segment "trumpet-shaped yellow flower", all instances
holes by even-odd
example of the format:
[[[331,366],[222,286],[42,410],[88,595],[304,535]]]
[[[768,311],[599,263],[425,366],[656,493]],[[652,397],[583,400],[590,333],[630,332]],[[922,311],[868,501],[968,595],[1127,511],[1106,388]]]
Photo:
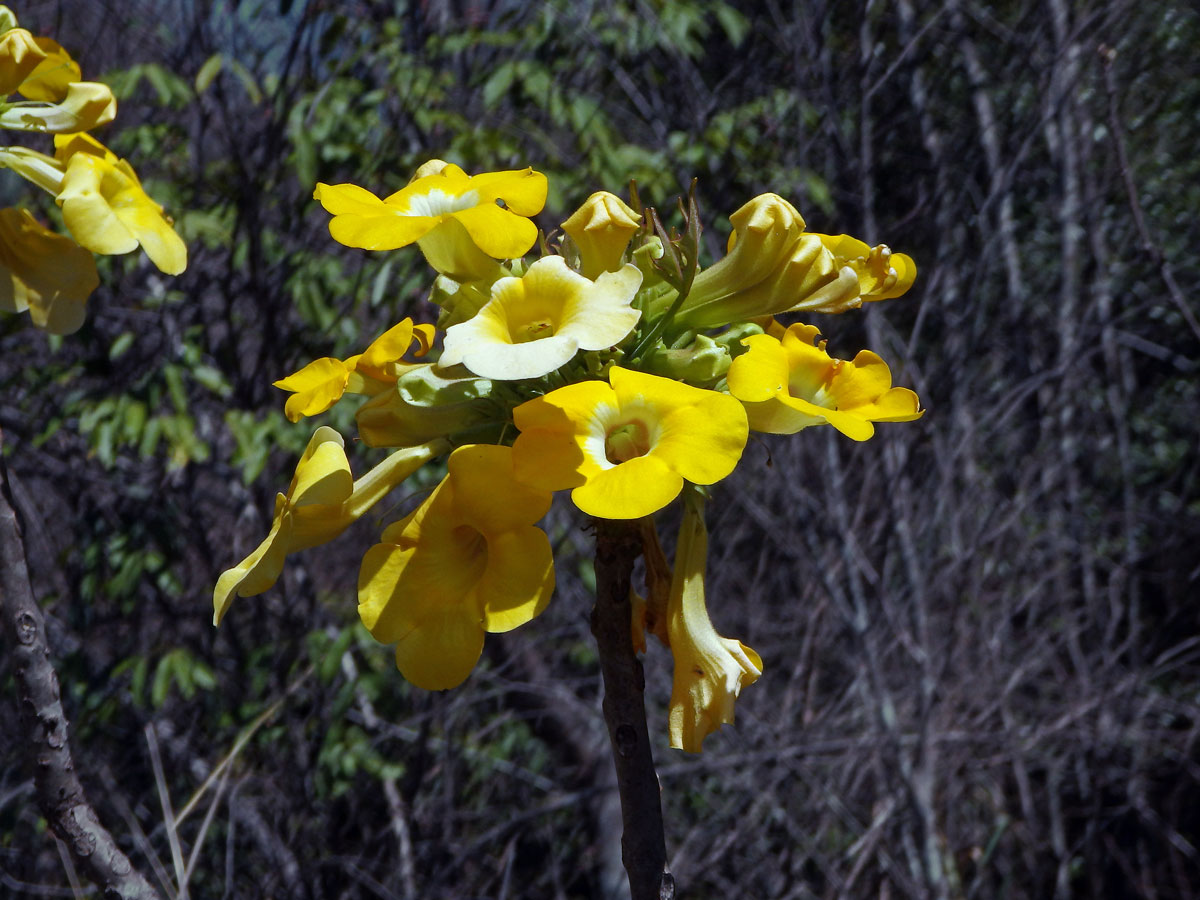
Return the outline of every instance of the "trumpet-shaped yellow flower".
[[[0,309],[12,312],[28,310],[35,325],[53,334],[68,334],[78,329],[83,322],[86,300],[98,284],[98,275],[92,255],[69,238],[54,233],[41,226],[28,211],[9,208],[0,210]]]
[[[290,553],[320,545],[332,540],[426,462],[450,448],[444,440],[437,440],[421,446],[396,451],[358,480],[353,479],[341,436],[330,428],[322,426],[316,430],[298,464],[287,493],[277,494],[272,526],[265,540],[241,562],[221,575],[214,589],[214,624],[219,624],[236,596],[253,596],[269,589],[281,574],[285,557]]]
[[[698,274],[675,319],[680,325],[699,330],[788,311],[843,312],[867,301],[899,296],[910,287],[917,271],[909,257],[892,253],[884,244],[873,248],[847,235],[831,236],[805,232],[805,223],[793,206],[775,194],[764,194],[751,200],[730,217],[733,227],[725,257]]]
[[[618,197],[606,191],[601,191],[592,194],[583,205],[562,224],[563,231],[572,238],[580,253],[582,274],[589,279],[596,279],[602,272],[614,272],[621,268],[624,254],[632,237],[642,225],[641,217]]]
[[[67,85],[61,99],[52,102],[32,101],[4,104],[0,111],[0,127],[58,134],[86,131],[112,121],[116,113],[116,101],[110,89],[105,84],[77,81]],[[49,88],[35,91],[42,95],[51,93]]]
[[[345,392],[373,395],[379,393],[396,382],[396,368],[415,340],[418,345],[415,356],[424,356],[432,346],[434,335],[433,325],[414,325],[411,318],[406,318],[373,341],[363,353],[344,360],[328,357],[316,360],[283,379],[273,382],[273,386],[292,393],[285,403],[285,414],[290,421],[297,422],[303,417],[317,415],[331,408]]]
[[[154,264],[166,274],[180,274],[187,266],[187,249],[163,213],[162,207],[146,195],[135,173],[126,161],[118,158],[88,134],[81,134],[55,136],[56,158],[64,167],[62,187],[56,198],[68,228],[79,244],[96,253],[117,254],[130,252],[140,245]]]
[[[674,673],[669,715],[670,747],[699,754],[706,736],[734,720],[734,702],[743,687],[756,681],[762,672],[762,660],[754,650],[734,639],[721,637],[712,626],[705,603],[704,578],[707,553],[707,538],[701,502],[686,502],[678,539],[667,616],[667,630],[674,663]]]
[[[599,350],[612,346],[627,336],[638,322],[641,312],[630,307],[643,278],[639,269],[628,264],[616,272],[603,272],[594,282],[569,269],[561,256],[547,256],[533,263],[521,277],[500,278],[492,287],[491,299],[473,318],[448,328],[440,365],[447,366],[461,363],[477,375],[500,380],[536,378],[560,368],[581,350]]]
[[[584,513],[603,518],[621,519],[640,518],[664,507],[679,494],[685,480],[707,486],[727,476],[736,466],[749,434],[742,405],[727,394],[696,388],[679,382],[614,366],[609,372],[610,384],[597,381],[574,383],[518,406],[512,414],[520,433],[513,447],[518,478],[547,490],[572,489],[572,500]]]
[[[537,227],[527,218],[540,212],[546,200],[547,179],[530,168],[469,176],[456,165],[431,160],[406,187],[382,200],[371,192],[351,184],[318,184],[313,195],[333,217],[329,230],[334,239],[347,246],[371,250],[391,250],[417,242],[431,266],[459,282],[483,278],[496,271],[496,260],[521,257],[537,240]]]
[[[526,486],[514,478],[511,447],[467,444],[450,454],[447,477],[415,513],[386,529],[380,542],[364,556],[359,581],[359,614],[377,641],[396,644],[396,663],[406,680],[428,690],[449,689],[466,679],[481,654],[485,632],[506,632],[532,619],[545,608],[554,589],[554,573],[549,540],[534,524],[549,509],[551,493]]]
[[[916,393],[904,387],[891,387],[891,373],[885,362],[873,352],[864,349],[851,361],[831,358],[825,350],[826,341],[816,342],[818,328],[797,323],[788,328],[779,339],[769,334],[751,336],[742,341],[750,350],[733,361],[728,374],[729,391],[744,403],[752,430],[789,435],[811,425],[829,424],[855,441],[865,441],[874,435],[873,422],[909,422],[923,416]]]

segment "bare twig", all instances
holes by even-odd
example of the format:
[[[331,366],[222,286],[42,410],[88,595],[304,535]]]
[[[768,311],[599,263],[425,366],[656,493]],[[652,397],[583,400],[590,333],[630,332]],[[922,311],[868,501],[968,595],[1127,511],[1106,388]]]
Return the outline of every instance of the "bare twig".
[[[67,722],[60,698],[58,678],[50,662],[43,613],[34,598],[26,564],[22,534],[9,487],[7,470],[0,456],[0,606],[11,649],[23,734],[29,766],[33,769],[39,807],[55,834],[68,846],[72,858],[108,896],[134,900],[160,896],[137,870],[100,822],[86,798],[74,768],[67,737]]]
[[[597,519],[596,523],[596,599],[590,626],[597,641],[604,686],[603,710],[611,741],[621,803],[623,823],[622,859],[629,878],[632,900],[668,900],[674,896],[674,882],[666,867],[665,840],[658,779],[654,767],[644,707],[644,672],[634,650],[631,631],[630,583],[633,565],[642,545],[635,523]]]

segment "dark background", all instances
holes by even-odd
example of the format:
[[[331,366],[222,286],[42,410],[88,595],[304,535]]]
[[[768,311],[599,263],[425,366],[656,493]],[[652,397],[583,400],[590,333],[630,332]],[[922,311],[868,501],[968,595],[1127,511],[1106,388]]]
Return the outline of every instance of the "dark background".
[[[825,428],[751,441],[738,472],[714,491],[708,605],[718,629],[760,651],[765,671],[699,758],[666,748],[670,655],[657,645],[647,654],[648,708],[662,784],[670,862],[684,898],[1194,897],[1200,894],[1200,454],[1198,252],[1200,244],[1200,17],[1190,1],[595,2],[591,3],[49,0],[14,4],[23,26],[55,37],[119,94],[118,120],[99,136],[132,162],[190,244],[190,268],[178,279],[164,278],[139,254],[106,260],[83,330],[50,340],[19,315],[0,318],[0,424],[69,717],[76,762],[102,819],[156,885],[202,898],[619,898],[619,822],[589,627],[590,535],[564,497],[550,517],[560,586],[548,612],[514,634],[489,637],[482,664],[463,688],[436,695],[409,688],[355,619],[357,562],[395,506],[332,544],[294,557],[274,590],[237,603],[219,631],[211,627],[211,584],[266,534],[274,491],[284,488],[312,424],[289,425],[272,381],[323,355],[349,356],[406,313],[429,321],[428,271],[416,250],[374,254],[335,245],[311,193],[315,181],[351,181],[386,195],[433,155],[478,171],[531,165],[550,176],[551,196],[538,224],[552,230],[592,191],[637,181],[643,199],[666,209],[695,176],[711,259],[721,251],[731,211],[764,189],[790,198],[815,232],[850,233],[912,255],[920,276],[906,297],[819,322],[836,357],[874,348],[929,409],[918,423],[886,425],[860,446]],[[13,702],[0,703],[0,893],[28,897],[84,895],[37,812]],[[6,175],[0,197],[54,219],[53,203]],[[349,409],[322,418],[352,436]],[[14,696],[7,661],[0,656],[2,695]]]

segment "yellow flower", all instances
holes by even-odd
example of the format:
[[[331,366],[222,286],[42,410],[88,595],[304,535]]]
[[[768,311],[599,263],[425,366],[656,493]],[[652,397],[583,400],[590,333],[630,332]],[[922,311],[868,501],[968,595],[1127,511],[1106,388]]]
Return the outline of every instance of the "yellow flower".
[[[572,384],[518,406],[512,414],[520,433],[513,446],[518,478],[547,490],[572,489],[572,501],[587,514],[603,518],[623,519],[640,518],[664,507],[678,495],[685,480],[707,486],[730,474],[739,460],[749,433],[742,405],[728,395],[614,366],[609,372],[610,384],[593,380]]]
[[[592,194],[583,205],[562,224],[563,231],[572,238],[580,253],[582,274],[589,279],[596,279],[602,272],[614,272],[621,268],[625,250],[633,236],[641,226],[641,217],[618,197],[606,191],[601,191]]]
[[[528,251],[537,239],[537,227],[527,218],[541,211],[547,195],[547,179],[529,168],[468,176],[460,167],[436,160],[424,165],[406,187],[382,200],[369,191],[351,184],[332,185],[318,184],[313,195],[333,217],[329,230],[334,239],[347,246],[371,250],[391,250],[417,242],[432,267],[458,281],[486,278],[496,270],[496,260],[518,258]]]
[[[84,317],[86,299],[98,284],[98,275],[92,255],[68,238],[54,233],[41,226],[27,210],[0,209],[0,309],[12,312],[28,310],[35,325],[53,334],[67,334],[79,329]]]
[[[273,386],[294,393],[285,402],[285,414],[290,421],[297,422],[303,417],[317,415],[331,408],[345,392],[373,395],[379,393],[396,382],[395,368],[414,341],[419,345],[415,356],[424,356],[432,346],[434,330],[430,325],[414,325],[411,318],[406,318],[373,341],[363,353],[344,360],[329,357],[316,360],[283,379],[273,382]]]
[[[187,266],[187,249],[164,215],[161,207],[146,195],[135,173],[126,161],[118,158],[88,134],[81,134],[55,136],[56,160],[64,166],[62,187],[56,198],[68,228],[79,244],[96,253],[117,254],[130,252],[140,245],[154,264],[166,274],[180,274]]]
[[[91,82],[73,82],[66,86],[63,97],[55,102],[34,101],[0,104],[0,127],[59,134],[85,131],[112,121],[116,113],[116,101],[107,85]],[[48,89],[37,93],[49,93]]]
[[[617,272],[604,272],[594,282],[569,269],[561,256],[547,256],[533,263],[522,276],[501,278],[492,286],[491,299],[472,319],[448,328],[440,363],[443,367],[461,363],[477,375],[500,380],[536,378],[560,368],[581,350],[600,350],[616,344],[631,332],[642,313],[630,307],[643,277],[635,266],[627,265]]]
[[[674,673],[669,715],[670,747],[699,754],[706,736],[734,720],[734,702],[743,687],[756,681],[762,672],[762,660],[754,650],[734,639],[721,637],[713,628],[705,603],[704,580],[707,551],[707,538],[701,502],[690,499],[685,505],[676,550],[675,563],[667,614],[667,630],[674,663]]]
[[[394,452],[360,479],[353,480],[341,436],[330,428],[322,426],[316,430],[298,464],[287,493],[277,494],[272,526],[268,535],[255,551],[238,564],[221,575],[214,589],[214,624],[219,624],[235,597],[253,596],[269,589],[281,574],[285,557],[290,553],[317,546],[332,540],[423,464],[450,448],[445,441],[437,440],[424,445]]]
[[[863,241],[844,235],[816,235],[833,255],[840,270],[849,268],[856,274],[859,285],[858,296],[867,302],[900,297],[911,287],[917,274],[914,261],[908,255],[892,252],[885,244],[871,248]],[[791,311],[798,311],[796,306]]]
[[[809,426],[829,423],[852,440],[865,441],[874,435],[873,421],[894,422],[911,421],[923,416],[916,393],[904,387],[891,387],[891,373],[885,362],[871,351],[863,350],[851,361],[830,358],[825,349],[826,341],[816,342],[818,328],[794,323],[779,339],[768,334],[751,336],[742,341],[750,350],[734,360],[727,375],[730,392],[744,403],[752,430],[789,435]]]
[[[730,217],[733,228],[725,257],[698,274],[675,319],[679,325],[699,330],[788,311],[843,312],[866,301],[898,296],[909,288],[916,273],[910,257],[892,253],[884,244],[873,248],[847,235],[831,236],[805,232],[805,223],[791,204],[774,194],[763,194],[750,201]],[[661,305],[671,302],[669,297],[657,302]]]
[[[549,509],[551,494],[522,484],[514,478],[511,447],[467,444],[450,454],[447,477],[412,515],[386,528],[379,543],[364,556],[359,581],[359,613],[364,624],[381,643],[397,642],[396,665],[407,680],[426,690],[453,688],[466,679],[481,654],[485,632],[506,632],[532,619],[546,607],[555,586],[550,540],[534,524]]]

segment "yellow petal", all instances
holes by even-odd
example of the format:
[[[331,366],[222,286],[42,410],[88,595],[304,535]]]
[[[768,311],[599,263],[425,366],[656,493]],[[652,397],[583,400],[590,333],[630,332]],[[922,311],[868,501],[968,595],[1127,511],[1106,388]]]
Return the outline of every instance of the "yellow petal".
[[[399,640],[396,650],[396,664],[402,675],[414,685],[426,690],[447,690],[458,686],[464,682],[480,658],[484,641],[484,633],[478,622],[456,610],[447,610],[423,621],[420,627]]]
[[[485,630],[494,633],[507,632],[531,620],[542,612],[548,604],[555,586],[555,576],[549,539],[542,530],[533,526],[524,526],[500,533],[488,539],[488,556],[487,567],[479,582],[478,595],[483,605]]]
[[[20,94],[30,100],[49,102],[58,102],[65,97],[70,85],[81,81],[81,70],[63,47],[51,38],[38,36],[33,39],[46,56],[20,85],[18,89]]]
[[[531,525],[545,515],[551,504],[551,491],[533,487],[515,479],[512,448],[498,445],[467,445],[455,449],[448,461],[448,480],[452,488],[455,516],[489,537],[520,526]]]
[[[237,565],[225,571],[218,580],[214,590],[214,625],[218,625],[230,607],[235,596],[252,596],[267,590],[275,583],[281,572],[290,537],[291,523],[286,511],[286,497],[282,494],[277,494],[272,526],[266,538],[253,552]]]
[[[546,176],[529,168],[518,170],[510,170],[491,173],[481,173],[470,178],[470,187],[479,191],[483,200],[494,202],[497,199],[503,200],[508,209],[520,216],[532,216],[541,212],[546,200],[548,189],[548,182]]]
[[[357,361],[356,368],[369,373],[373,377],[385,380],[389,377],[384,370],[385,366],[402,358],[412,344],[414,335],[412,318],[405,318],[399,323],[386,331],[372,342]]]
[[[649,515],[669,504],[679,493],[683,485],[683,477],[656,456],[648,455],[631,459],[607,469],[600,470],[587,479],[586,483],[572,490],[571,499],[581,511],[596,517],[614,519],[634,519]]]
[[[317,415],[331,408],[343,395],[350,373],[342,361],[327,357],[313,361],[298,371],[280,380],[273,382],[273,386],[294,393],[285,402],[285,414],[290,421],[297,422],[303,417]]]
[[[482,252],[495,259],[512,259],[521,257],[532,248],[537,239],[537,226],[531,221],[493,203],[480,205],[453,213],[453,218],[463,225],[470,237]]]
[[[339,505],[350,496],[353,490],[353,481],[344,449],[344,442],[340,434],[325,425],[315,431],[298,464],[287,495],[292,506],[302,506],[311,504],[328,505]]]

